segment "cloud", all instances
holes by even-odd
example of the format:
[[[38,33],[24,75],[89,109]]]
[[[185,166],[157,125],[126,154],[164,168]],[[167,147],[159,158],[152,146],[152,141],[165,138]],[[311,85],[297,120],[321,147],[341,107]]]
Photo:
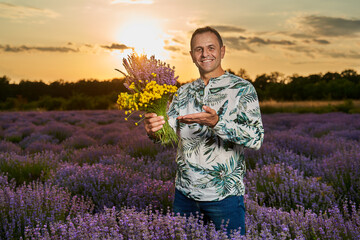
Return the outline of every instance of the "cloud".
[[[248,51],[254,53],[256,51],[251,48],[251,45],[261,46],[268,45],[276,45],[291,46],[296,45],[296,43],[292,41],[284,40],[279,40],[265,39],[258,37],[246,37],[242,36],[234,37],[226,36],[228,37],[224,37],[225,46],[226,45],[227,45],[231,48],[232,48],[236,50],[241,50]]]
[[[170,51],[174,52],[178,52],[182,51],[182,48],[175,46],[165,46],[164,49]]]
[[[51,10],[47,9],[43,9],[39,8],[31,7],[16,5],[8,3],[0,3],[0,18],[15,19],[24,19],[36,17],[40,17],[55,18],[59,16],[59,14]]]
[[[328,44],[329,44],[331,43],[327,40],[323,39],[313,39],[313,43],[314,42],[325,45]]]
[[[182,39],[180,39],[175,37],[171,39],[174,43],[181,44],[185,44],[184,40]]]
[[[341,36],[354,36],[356,33],[360,33],[360,19],[350,19],[334,17],[310,15],[308,16],[301,17],[296,20],[300,28],[304,30],[305,32],[320,36],[334,37]]]
[[[122,51],[128,49],[134,49],[133,47],[129,47],[123,44],[113,43],[109,46],[105,46],[107,45],[100,46],[103,48],[110,50],[120,50]]]
[[[90,48],[91,49],[95,49],[99,47],[99,45],[93,46],[95,45],[87,44],[77,45],[77,46],[73,43],[69,42],[68,41],[67,46],[29,46],[25,45],[17,46],[12,46],[8,44],[4,45],[0,45],[0,52],[16,53],[27,52],[37,51],[40,52],[57,52],[61,53],[78,52],[88,52]],[[109,51],[118,50],[123,51],[127,49],[135,49],[132,47],[130,47],[123,44],[113,43],[110,45],[101,45],[100,47],[104,49],[111,50]]]
[[[153,4],[154,2],[154,0],[112,0],[111,3],[112,4],[125,4],[123,3],[128,4]]]
[[[229,46],[229,47],[234,49],[237,50],[242,51],[242,50],[254,53],[256,52],[248,46],[248,44],[242,41],[240,41],[244,39],[244,38],[240,36],[241,37],[223,37],[224,43],[224,44]]]
[[[315,57],[314,53],[319,51],[316,49],[310,48],[306,46],[291,46],[286,49],[297,52],[303,53],[309,57],[311,58],[315,58]]]
[[[285,40],[276,40],[264,39],[257,37],[249,37],[251,38],[247,38],[247,43],[251,44],[264,45],[295,45],[295,43],[291,41]]]
[[[293,51],[303,53],[308,56],[312,58],[315,58],[315,54],[318,58],[319,55],[328,58],[335,58],[354,59],[360,59],[360,53],[352,50],[348,51],[338,51],[330,50],[322,48],[314,48],[303,46],[291,46],[286,49]]]
[[[356,59],[360,59],[360,53],[358,52],[353,51],[343,52],[338,52],[334,51],[332,52],[327,52],[326,55],[330,57],[337,58]]]
[[[312,34],[300,33],[296,32],[298,33],[281,32],[280,33],[291,36],[291,37],[298,38],[306,38],[304,39],[313,38],[316,37]]]
[[[1,45],[0,46],[0,50],[1,50],[4,52],[10,52],[14,53],[25,52],[35,51],[46,52],[59,52],[63,53],[72,52],[76,52],[80,51],[77,49],[66,47],[30,47],[25,45],[19,46]]]
[[[215,26],[210,26],[213,28],[222,33],[228,32],[237,33],[241,33],[247,31],[244,29],[239,27],[227,25],[213,25]]]

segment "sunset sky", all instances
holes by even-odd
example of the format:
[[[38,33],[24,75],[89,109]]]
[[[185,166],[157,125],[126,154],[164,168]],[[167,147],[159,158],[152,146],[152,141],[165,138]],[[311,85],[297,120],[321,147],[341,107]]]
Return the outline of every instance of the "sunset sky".
[[[264,73],[277,71],[286,75],[298,74],[302,75],[340,71],[351,68],[360,73],[360,0],[354,0],[233,0],[75,0],[0,0],[0,76],[7,75],[13,83],[23,79],[50,82],[62,79],[66,81],[76,81],[82,79],[108,80],[117,77],[123,77],[113,68],[122,68],[122,60],[134,49],[139,53],[152,55],[176,68],[176,73],[181,81],[189,81],[198,77],[198,72],[189,55],[189,42],[192,31],[198,27],[208,25],[216,28],[223,35],[226,52],[222,67],[236,72],[241,68],[245,69],[252,78]]]

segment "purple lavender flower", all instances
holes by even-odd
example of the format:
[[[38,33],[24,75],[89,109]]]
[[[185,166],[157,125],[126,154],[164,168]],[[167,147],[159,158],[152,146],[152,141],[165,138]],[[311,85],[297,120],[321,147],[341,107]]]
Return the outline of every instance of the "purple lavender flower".
[[[40,225],[42,226],[50,224],[57,221],[64,221],[69,217],[75,217],[75,215],[82,215],[92,210],[92,204],[84,199],[83,197],[72,197],[68,192],[61,188],[46,183],[46,184],[36,182],[16,188],[11,184],[2,185],[0,192],[0,227],[0,239],[19,239],[20,237],[24,237],[25,228],[31,228]]]
[[[26,235],[27,238],[35,239],[182,239],[223,240],[228,239],[224,231],[216,231],[213,224],[207,225],[203,225],[201,218],[195,217],[186,218],[180,216],[176,216],[170,213],[164,214],[160,212],[153,213],[150,209],[139,212],[128,207],[116,212],[115,208],[106,208],[104,212],[93,215],[88,214],[71,219],[69,219],[65,222],[60,222],[54,223],[49,226],[40,226],[36,228],[27,228]],[[243,239],[241,237],[232,239]]]
[[[55,170],[60,160],[58,156],[52,152],[44,152],[36,154],[30,155],[19,155],[13,152],[11,153],[0,153],[0,172],[6,173],[10,179],[15,179],[18,185],[23,184],[23,182],[30,182],[34,180],[46,180],[51,170]]]
[[[157,208],[166,208],[172,204],[173,183],[172,181],[164,181],[151,179],[148,175],[135,172],[123,165],[107,165],[99,164],[89,165],[85,164],[81,166],[65,163],[57,171],[54,175],[52,181],[55,184],[68,189],[74,194],[90,197],[96,205],[96,211],[102,210],[104,206],[109,207],[117,206],[119,209],[123,206],[134,206],[139,209],[143,209],[150,204]]]
[[[73,135],[74,129],[73,131],[73,127],[69,126],[69,125],[58,122],[52,122],[48,124],[42,129],[42,133],[48,134],[48,135],[53,137],[57,139],[61,142]]]
[[[19,153],[21,152],[21,148],[16,144],[11,142],[2,140],[1,142],[0,140],[0,152],[10,152],[8,153],[12,152],[20,154]]]
[[[82,134],[78,134],[76,135],[71,137],[65,140],[63,143],[65,147],[65,148],[69,148],[78,149],[84,148],[95,145],[96,143],[96,141],[90,137],[86,135]]]
[[[129,89],[130,83],[134,82],[136,86],[141,85],[139,81],[143,81],[148,80],[148,81],[155,80],[160,85],[166,84],[169,85],[176,85],[178,77],[179,76],[175,77],[174,67],[172,68],[167,64],[156,59],[154,55],[149,58],[145,55],[138,55],[134,52],[126,58],[123,59],[123,65],[127,72],[127,74],[123,73],[126,77],[126,82],[125,86]]]
[[[249,171],[248,172],[245,180],[248,191],[249,198],[258,202],[262,206],[282,208],[285,211],[289,211],[298,207],[296,206],[301,206],[312,211],[317,213],[321,211],[325,211],[333,205],[335,201],[334,189],[324,183],[319,182],[320,178],[304,178],[303,174],[297,170],[283,164],[277,164],[273,165],[267,165],[262,168]]]

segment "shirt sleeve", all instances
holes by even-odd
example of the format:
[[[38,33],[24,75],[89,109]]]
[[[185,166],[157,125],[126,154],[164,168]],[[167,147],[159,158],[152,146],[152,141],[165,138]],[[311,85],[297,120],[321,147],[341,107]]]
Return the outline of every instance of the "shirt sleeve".
[[[263,141],[264,135],[264,131],[262,123],[260,110],[258,98],[255,89],[251,83],[250,83],[238,90],[236,99],[238,100],[236,107],[233,109],[226,109],[226,113],[222,112],[219,116],[219,120],[213,129],[214,133],[224,140],[232,142],[236,144],[242,145],[249,148],[258,149],[261,147]]]

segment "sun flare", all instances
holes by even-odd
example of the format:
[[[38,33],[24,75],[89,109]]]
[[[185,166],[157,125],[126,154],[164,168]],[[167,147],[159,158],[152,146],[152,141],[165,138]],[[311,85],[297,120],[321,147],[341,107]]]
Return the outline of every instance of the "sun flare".
[[[117,41],[135,49],[139,54],[155,55],[159,59],[165,60],[168,55],[164,49],[164,33],[159,22],[154,19],[142,18],[136,18],[126,22],[121,26],[116,38]]]

